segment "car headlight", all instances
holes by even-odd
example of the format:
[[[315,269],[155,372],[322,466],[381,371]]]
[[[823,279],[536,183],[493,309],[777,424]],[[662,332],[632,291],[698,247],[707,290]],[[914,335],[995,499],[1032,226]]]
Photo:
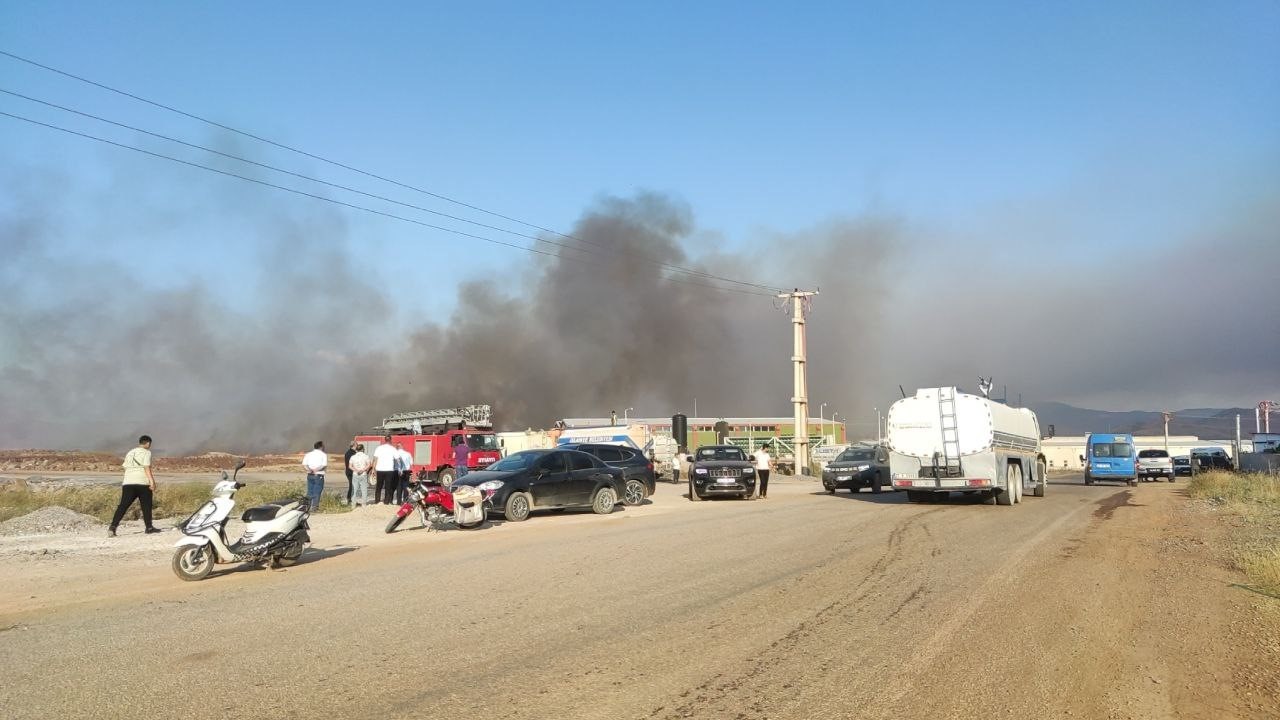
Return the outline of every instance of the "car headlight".
[[[700,475],[706,475],[708,471],[706,469],[702,468],[695,468],[693,473]]]
[[[483,491],[495,491],[504,485],[503,481],[499,480],[490,480],[482,483],[477,486],[477,489]]]
[[[855,471],[861,472],[869,469],[871,465],[867,464],[861,464],[854,467]]]
[[[744,476],[753,475],[755,471],[754,472],[754,468],[747,468],[742,471],[742,475]]]

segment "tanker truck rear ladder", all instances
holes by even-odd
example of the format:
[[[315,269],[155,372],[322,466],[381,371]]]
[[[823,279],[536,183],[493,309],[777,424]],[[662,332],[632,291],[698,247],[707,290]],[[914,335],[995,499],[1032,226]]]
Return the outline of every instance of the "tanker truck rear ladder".
[[[447,430],[469,428],[492,429],[491,409],[489,405],[471,405],[468,406],[396,413],[385,418],[379,429],[387,433],[404,434],[433,434]]]
[[[942,443],[942,466],[938,464],[939,454],[935,451],[933,471],[934,477],[962,477],[961,455],[958,437],[958,432],[955,387],[939,388],[938,402],[939,408],[939,421]]]

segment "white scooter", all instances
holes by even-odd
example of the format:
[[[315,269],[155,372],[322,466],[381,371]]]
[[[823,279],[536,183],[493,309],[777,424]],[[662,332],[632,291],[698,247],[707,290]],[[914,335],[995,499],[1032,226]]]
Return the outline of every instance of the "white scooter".
[[[247,509],[241,519],[246,523],[243,536],[233,543],[228,543],[225,533],[228,517],[234,505],[234,493],[245,485],[235,478],[246,463],[242,459],[236,466],[231,480],[223,470],[222,480],[215,485],[212,499],[181,524],[180,528],[185,535],[177,541],[172,567],[178,577],[186,581],[201,580],[209,574],[215,564],[247,562],[286,567],[297,562],[310,540],[308,520],[310,508],[308,499],[284,499]]]

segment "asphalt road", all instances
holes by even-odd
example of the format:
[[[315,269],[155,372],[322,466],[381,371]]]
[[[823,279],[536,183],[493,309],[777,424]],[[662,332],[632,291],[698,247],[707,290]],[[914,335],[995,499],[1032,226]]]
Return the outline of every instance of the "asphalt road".
[[[94,717],[373,718],[605,718],[1028,717],[1052,706],[1088,717],[1093,707],[1125,707],[1127,678],[1092,675],[1090,653],[1129,652],[1126,626],[1093,632],[1076,583],[1097,569],[1065,565],[1131,498],[1120,485],[1085,487],[1074,477],[1011,509],[960,501],[914,506],[900,493],[828,495],[814,482],[778,481],[768,500],[688,502],[679,487],[661,484],[651,504],[606,515],[553,513],[473,531],[404,532],[349,546],[326,546],[323,516],[313,522],[318,547],[307,561],[285,571],[222,571],[199,583],[181,583],[164,568],[144,568],[131,592],[68,586],[69,603],[8,620],[0,635],[0,704],[7,718]],[[1063,706],[1064,683],[1099,696]],[[1130,492],[1169,493],[1170,487],[1145,485]]]

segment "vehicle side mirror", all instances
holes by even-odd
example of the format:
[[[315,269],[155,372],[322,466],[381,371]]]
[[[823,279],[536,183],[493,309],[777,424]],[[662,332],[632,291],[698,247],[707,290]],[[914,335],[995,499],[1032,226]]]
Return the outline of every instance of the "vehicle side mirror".
[[[247,464],[245,459],[240,459],[237,463],[234,469],[238,471],[239,470],[244,468]]]
[[[749,455],[748,458],[748,460],[753,462],[756,461],[756,456],[754,455]]]
[[[1078,456],[1081,463],[1082,463],[1085,461],[1085,457],[1083,454]]]

